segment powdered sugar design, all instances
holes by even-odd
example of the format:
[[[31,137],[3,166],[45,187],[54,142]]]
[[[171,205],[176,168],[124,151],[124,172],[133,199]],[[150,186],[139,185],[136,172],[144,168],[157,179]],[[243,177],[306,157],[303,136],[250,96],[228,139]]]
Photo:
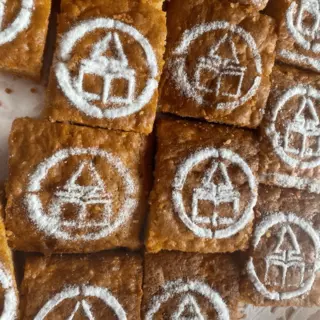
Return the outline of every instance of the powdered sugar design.
[[[61,292],[57,294],[45,304],[35,317],[34,320],[44,320],[48,315],[53,313],[55,309],[62,303],[67,300],[73,299],[75,300],[81,296],[82,300],[75,303],[75,306],[73,310],[68,319],[72,320],[77,312],[81,307],[83,313],[87,319],[92,320],[99,319],[94,316],[94,311],[90,304],[85,298],[95,298],[100,300],[104,303],[106,307],[112,309],[118,320],[126,320],[127,318],[125,311],[119,302],[112,294],[108,289],[95,286],[83,285],[81,286],[71,286],[67,287]]]
[[[7,27],[3,28],[3,21],[5,16],[6,6],[8,0],[0,0],[0,45],[13,41],[17,36],[21,32],[29,27],[34,8],[34,0],[21,0],[21,6],[20,10],[15,18],[13,22],[10,23]]]
[[[289,31],[299,45],[306,50],[311,51],[315,53],[320,53],[320,44],[316,42],[320,37],[320,0],[300,0],[298,5],[296,1],[292,2],[287,11],[286,15],[286,19],[287,27]],[[305,23],[305,16],[306,14],[312,17],[310,26]]]
[[[3,309],[2,313],[0,317],[0,320],[13,320],[17,318],[18,302],[17,296],[15,290],[13,280],[11,276],[5,269],[2,263],[0,263],[0,283],[1,287],[4,292],[3,302]]]
[[[259,292],[267,298],[273,300],[288,300],[302,295],[308,293],[311,289],[315,280],[316,274],[319,268],[320,239],[310,223],[292,213],[275,213],[263,220],[256,228],[252,242],[253,249],[256,249],[262,237],[268,233],[271,228],[277,225],[281,225],[281,230],[278,239],[277,245],[273,253],[265,258],[266,264],[266,272],[263,284],[257,275],[254,264],[253,257],[250,257],[247,266],[247,271],[249,276],[257,291]],[[282,269],[282,287],[285,287],[286,281],[286,277],[288,269],[294,267],[301,272],[301,277],[298,289],[290,291],[280,292],[267,289],[266,285],[272,285],[272,283],[268,282],[268,269],[272,264]],[[312,271],[312,276],[307,279],[304,278],[305,269],[307,264],[303,257],[296,235],[292,229],[292,225],[297,226],[305,232],[313,243],[314,249],[315,260]],[[286,252],[282,252],[280,248],[286,232],[291,240],[292,248]]]
[[[84,149],[80,148],[75,148],[71,149],[64,149],[59,151],[38,165],[34,173],[30,176],[26,198],[26,203],[30,219],[35,223],[37,227],[48,235],[57,238],[71,241],[83,240],[87,241],[92,240],[96,240],[107,236],[115,231],[129,219],[137,205],[135,197],[137,188],[130,174],[119,159],[108,152],[93,148]],[[112,208],[112,197],[107,191],[103,181],[92,162],[82,161],[72,174],[67,183],[59,188],[54,194],[47,210],[44,210],[39,193],[41,190],[41,183],[45,180],[50,169],[61,163],[68,160],[69,157],[82,155],[89,155],[93,157],[100,157],[109,164],[122,179],[125,194],[123,203],[118,212],[114,212]],[[77,219],[65,221],[62,216],[62,207],[67,204],[71,204],[77,208]],[[103,217],[96,221],[92,218],[88,219],[88,207],[93,204],[100,205],[103,207],[102,214]],[[77,180],[86,167],[92,178],[92,185],[86,186],[81,186],[76,183]],[[89,233],[88,229],[93,227],[97,230]],[[76,235],[73,231],[81,231],[83,234]],[[116,219],[110,220],[116,216]]]
[[[320,38],[320,0],[300,0],[298,1],[293,1],[290,5],[286,13],[286,25],[287,29],[298,45],[305,50],[316,54],[320,53],[320,43],[318,42]],[[306,56],[306,55],[297,53],[287,49],[282,49],[277,53],[282,57],[287,60],[298,63],[303,65],[307,65],[320,72],[320,60],[316,58]],[[310,18],[307,22],[306,15]]]
[[[65,95],[75,107],[89,116],[100,119],[105,118],[113,119],[130,115],[139,111],[151,100],[158,85],[156,78],[158,74],[157,60],[154,51],[147,39],[139,32],[131,26],[116,20],[105,18],[97,18],[82,22],[63,35],[55,69],[56,76],[60,87]],[[139,95],[136,94],[137,80],[137,71],[131,68],[120,37],[121,33],[125,33],[132,38],[140,45],[144,52],[146,62],[149,72],[149,77],[143,90]],[[73,48],[85,35],[99,29],[108,30],[107,35],[93,46],[90,57],[81,61],[78,75],[73,78],[68,68],[67,64],[71,57]],[[101,94],[92,93],[85,91],[83,82],[84,76],[90,74],[102,78],[104,84],[103,89]],[[117,80],[124,80],[127,84],[127,92],[122,96],[117,96],[112,93],[113,82]],[[104,104],[108,103],[112,103],[112,108],[106,108],[102,109],[93,103],[98,100]],[[116,53],[116,58],[106,56],[107,50],[111,48],[111,42]]]
[[[288,89],[279,99],[273,109],[269,125],[266,131],[267,134],[270,138],[274,149],[277,155],[287,164],[292,168],[311,169],[320,166],[320,125],[318,112],[316,103],[320,100],[320,92],[311,86],[303,85],[298,85],[298,86]],[[288,123],[284,137],[277,131],[276,126],[277,118],[280,110],[295,97],[301,98],[299,109],[292,119]],[[290,146],[290,141],[291,137],[297,134],[301,136],[301,143],[298,149],[294,146]],[[311,139],[316,141],[313,149],[309,146],[309,142]],[[305,112],[309,114],[308,118],[306,118]]]
[[[294,188],[302,190],[307,190],[312,193],[316,193],[320,194],[320,181],[319,181],[315,179],[306,178],[302,178],[297,176],[292,176],[284,174],[274,173],[269,173],[267,174],[263,174],[259,177],[259,181],[262,183],[266,183],[267,185],[270,180],[271,180],[277,185],[281,186],[285,188]]]
[[[176,83],[177,87],[181,90],[186,97],[191,98],[196,101],[198,105],[203,105],[207,103],[203,96],[209,92],[214,92],[217,97],[228,97],[229,101],[217,103],[217,109],[228,110],[232,110],[243,104],[254,96],[261,82],[262,66],[261,58],[255,42],[252,36],[242,28],[231,24],[225,21],[214,21],[216,22],[201,24],[196,26],[191,29],[184,32],[182,39],[177,48],[174,50],[173,55],[169,62],[170,68],[172,71],[172,78]],[[207,56],[198,58],[196,69],[194,72],[194,79],[190,79],[186,70],[187,66],[187,57],[189,48],[194,41],[206,33],[215,31],[218,30],[227,30],[228,32],[211,47]],[[244,41],[251,51],[257,75],[252,81],[252,85],[248,91],[244,92],[242,87],[246,74],[247,67],[240,64],[236,47],[232,39],[233,36],[238,36]],[[201,77],[204,72],[209,72],[217,77],[216,86],[214,89],[207,86],[201,83]],[[222,82],[228,77],[234,80],[238,78],[238,85],[235,92],[224,91],[221,86]],[[231,49],[232,58],[227,58],[221,57],[218,53],[220,46],[227,43]]]
[[[198,151],[190,156],[178,167],[176,175],[172,185],[173,189],[172,196],[174,209],[178,214],[181,220],[195,235],[205,238],[215,238],[220,239],[230,237],[244,228],[253,218],[253,209],[257,200],[257,188],[255,178],[246,162],[238,155],[227,149],[204,148]],[[210,159],[212,162],[210,168],[204,173],[201,184],[199,187],[193,189],[192,198],[192,213],[186,213],[183,197],[183,189],[188,175],[192,168],[201,162]],[[236,165],[242,170],[247,179],[251,194],[245,208],[241,214],[239,206],[241,195],[239,191],[234,188],[229,177],[225,161],[230,161],[231,164]],[[208,201],[212,203],[214,208],[211,218],[202,216],[199,211],[198,205],[199,201]],[[217,209],[215,208],[221,204],[228,204],[232,209],[234,217],[220,217]],[[223,181],[217,184],[213,183],[213,176],[216,174],[218,169]],[[215,231],[211,230],[210,226],[222,228]],[[205,224],[210,227],[199,226],[199,224]],[[240,215],[240,219],[236,217]],[[223,160],[216,160],[219,158]]]
[[[176,311],[171,316],[170,314],[172,320],[176,320],[180,319],[179,314],[181,315],[184,309],[182,309],[188,307],[189,311],[193,312],[193,319],[202,320],[207,319],[206,315],[201,312],[201,309],[197,300],[196,295],[199,295],[207,299],[210,305],[217,313],[217,320],[230,320],[229,311],[226,304],[218,293],[205,283],[197,281],[191,281],[185,282],[181,279],[167,282],[161,289],[162,294],[157,295],[152,298],[147,312],[145,316],[145,320],[151,320],[156,318],[159,310],[163,304],[181,294],[181,299]]]

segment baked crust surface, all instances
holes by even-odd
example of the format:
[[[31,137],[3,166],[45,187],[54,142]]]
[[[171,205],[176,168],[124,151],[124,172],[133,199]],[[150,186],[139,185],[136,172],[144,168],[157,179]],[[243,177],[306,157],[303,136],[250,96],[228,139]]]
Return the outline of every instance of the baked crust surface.
[[[281,306],[293,306],[308,307],[320,305],[319,291],[320,287],[320,276],[313,269],[317,269],[315,260],[317,256],[315,249],[319,249],[312,239],[316,236],[320,226],[319,204],[320,196],[308,193],[304,191],[260,185],[259,190],[259,199],[255,210],[256,218],[255,230],[252,243],[254,244],[257,234],[261,233],[261,238],[257,240],[257,246],[252,245],[251,249],[247,254],[253,258],[253,264],[259,282],[248,277],[248,273],[241,280],[240,291],[242,295],[242,299],[249,303],[264,306],[272,305]],[[260,282],[269,292],[281,295],[271,299],[253,284]],[[302,288],[307,287],[310,282],[310,291]],[[267,228],[259,232],[263,226]],[[281,216],[285,218],[281,222]],[[301,295],[297,294],[300,289]]]
[[[144,220],[149,181],[148,174],[150,170],[147,152],[148,146],[148,138],[140,134],[94,129],[53,123],[25,118],[15,120],[9,140],[10,150],[9,178],[7,189],[6,225],[8,229],[9,242],[14,249],[26,251],[47,252],[93,252],[118,247],[139,248],[141,244],[140,234]]]
[[[144,290],[143,305],[143,314],[146,319],[165,319],[178,313],[181,317],[190,315],[194,317],[201,315],[205,318],[214,320],[217,319],[217,306],[222,311],[227,310],[232,320],[239,319],[238,309],[239,295],[238,287],[239,275],[239,270],[233,259],[232,255],[212,254],[206,255],[175,252],[162,252],[157,254],[146,254],[144,264],[145,272],[143,290]],[[215,307],[203,294],[213,293],[212,291],[216,292],[222,298],[224,306],[222,308],[217,298],[213,299],[217,304]],[[161,304],[159,310],[151,316],[151,310],[159,300]],[[190,288],[181,292],[177,289],[192,283],[194,291]],[[170,297],[167,300],[161,303],[161,295],[166,294]],[[169,287],[169,284],[177,283],[176,289],[172,288],[164,289],[165,286]],[[202,293],[198,292],[205,287]]]
[[[148,219],[146,246],[148,251],[155,252],[162,250],[175,250],[191,252],[232,252],[238,250],[245,250],[248,246],[252,228],[253,211],[249,208],[256,195],[255,176],[258,169],[258,144],[254,134],[250,131],[217,125],[176,120],[163,120],[157,126],[158,148],[156,158],[156,163],[154,185],[150,198],[150,213]],[[249,174],[244,173],[242,165],[235,164],[234,160],[237,154],[248,166]],[[223,150],[235,155],[227,159]],[[246,221],[241,228],[238,223],[241,217]],[[224,223],[222,218],[234,218],[233,222],[228,221]],[[231,236],[226,235],[226,229],[234,232]],[[249,179],[252,183],[250,187]]]
[[[0,192],[0,263],[1,281],[8,281],[8,285],[0,282],[0,317],[9,317],[18,316],[18,294],[16,286],[15,273],[13,261],[12,253],[7,243],[6,233],[5,226],[3,221],[4,213],[4,205],[3,207],[4,195],[2,189]],[[8,309],[7,310],[7,315],[4,315],[4,308]],[[6,301],[5,295],[7,294],[9,296]],[[7,289],[4,288],[4,285],[7,286]]]
[[[261,182],[268,184],[294,188],[305,189],[311,192],[320,193],[320,106],[317,94],[318,94],[320,86],[320,77],[313,73],[304,72],[297,69],[286,66],[275,66],[272,75],[272,87],[268,102],[266,115],[260,127],[261,134],[260,153],[260,172]]]
[[[209,0],[173,0],[168,3],[167,20],[168,34],[165,58],[166,62],[160,84],[160,109],[164,112],[172,113],[185,117],[201,118],[211,122],[217,122],[245,127],[254,128],[258,126],[262,118],[270,87],[269,77],[274,63],[275,55],[274,51],[277,38],[273,19],[260,13],[250,6],[245,6],[227,1]]]
[[[46,304],[49,312],[44,318],[49,320],[58,319],[67,319],[75,310],[78,302],[80,304],[74,316],[88,318],[88,314],[93,315],[93,319],[99,320],[106,319],[120,319],[113,310],[116,305],[115,301],[109,300],[109,304],[102,299],[106,297],[106,290],[116,301],[121,309],[125,311],[127,319],[135,320],[140,318],[140,309],[142,294],[142,260],[140,256],[133,254],[111,253],[93,254],[88,256],[74,255],[45,257],[31,256],[27,258],[24,278],[21,291],[22,303],[21,307],[23,319],[30,320],[40,313]],[[64,296],[71,289],[77,290],[78,287],[81,292],[68,299]],[[64,298],[55,307],[50,303],[59,293]],[[91,295],[85,295],[88,288],[92,290]]]
[[[5,1],[4,14],[1,23],[1,33],[6,32],[12,35],[12,40],[4,43],[0,45],[0,70],[30,77],[36,80],[40,80],[40,74],[42,66],[43,53],[45,46],[48,27],[49,16],[51,9],[51,0],[33,0],[33,9],[21,9],[21,0]],[[25,17],[28,16],[30,11],[31,15],[29,19]],[[25,19],[28,23],[24,23]],[[11,25],[15,23],[14,27]]]
[[[318,47],[318,35],[317,16],[319,9],[319,4],[313,1],[295,0],[270,0],[266,9],[267,14],[274,17],[277,22],[279,39],[277,43],[277,52],[276,59],[292,65],[320,72],[320,53]]]
[[[239,4],[247,5],[251,5],[258,9],[259,10],[263,10],[266,6],[269,0],[232,0],[232,2],[241,3]]]
[[[55,58],[51,73],[47,97],[47,107],[43,115],[54,121],[70,121],[91,126],[147,133],[152,132],[158,98],[157,87],[163,64],[163,57],[166,34],[165,13],[158,9],[161,1],[97,0],[90,1],[82,0],[62,1],[61,12],[59,19],[57,47]],[[64,50],[66,35],[73,28],[84,26],[88,30],[90,23],[87,21],[99,18],[112,19],[114,28],[103,27],[94,29],[80,37],[66,61],[61,57],[61,53],[69,48],[69,44]],[[61,63],[65,66],[70,77],[68,89],[62,90],[66,85],[61,83],[68,79],[66,75],[61,75],[58,81],[57,68]]]

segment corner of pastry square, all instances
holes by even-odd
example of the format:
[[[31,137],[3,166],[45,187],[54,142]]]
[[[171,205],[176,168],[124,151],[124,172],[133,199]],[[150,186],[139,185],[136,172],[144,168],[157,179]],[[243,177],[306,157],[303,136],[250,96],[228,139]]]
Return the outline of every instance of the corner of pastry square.
[[[21,288],[21,307],[22,319],[26,320],[41,319],[94,319],[98,320],[107,319],[122,319],[133,320],[140,319],[140,308],[142,296],[142,258],[137,254],[114,251],[87,255],[72,255],[44,257],[44,256],[29,255],[26,260],[24,277]]]
[[[239,320],[242,318],[239,309],[240,304],[239,283],[240,271],[233,255],[221,254],[201,254],[197,253],[193,254],[180,252],[162,252],[155,254],[145,254],[144,267],[145,273],[143,286],[144,296],[143,294],[142,314],[146,320],[157,319],[222,319]]]
[[[270,88],[270,74],[275,61],[276,27],[273,18],[260,13],[253,7],[227,1],[215,0],[173,0],[168,3],[167,18],[168,36],[165,57],[165,65],[160,83],[160,93],[159,104],[162,111],[185,117],[204,119],[209,122],[215,122],[251,128],[256,128],[262,120]]]
[[[11,1],[2,1],[0,9],[0,70],[3,71],[33,78],[35,80],[40,80],[43,57],[47,34],[48,29],[49,17],[51,9],[51,0],[15,0]]]

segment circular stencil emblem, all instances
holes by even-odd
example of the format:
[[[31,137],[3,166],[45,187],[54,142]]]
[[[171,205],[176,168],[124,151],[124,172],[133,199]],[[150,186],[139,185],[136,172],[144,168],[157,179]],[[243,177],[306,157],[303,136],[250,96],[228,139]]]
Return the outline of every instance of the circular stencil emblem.
[[[172,78],[185,96],[194,100],[200,105],[212,105],[212,101],[217,101],[217,109],[226,110],[232,110],[243,104],[255,95],[261,81],[262,67],[261,58],[254,39],[250,34],[240,27],[230,24],[225,21],[217,21],[210,23],[197,25],[189,30],[185,31],[180,42],[174,51],[173,56],[169,63],[172,73]],[[207,45],[205,51],[199,54],[199,48],[203,48],[205,43]],[[240,47],[242,52],[244,46],[247,50],[245,55],[237,49]]]
[[[320,247],[319,237],[312,227],[307,221],[297,217],[293,214],[278,213],[270,216],[264,220],[256,228],[253,240],[253,255],[250,257],[247,268],[249,276],[257,291],[269,299],[274,300],[285,300],[294,298],[309,292],[313,285],[318,267]]]
[[[319,41],[320,37],[320,0],[300,0],[298,1],[293,1],[287,11],[286,15],[286,19],[287,27],[290,33],[298,44],[304,49],[316,53],[320,53],[320,45]]]
[[[298,85],[285,92],[278,100],[272,112],[270,123],[267,129],[267,133],[271,139],[273,147],[277,155],[287,164],[292,167],[298,167],[303,169],[314,168],[320,165],[320,130],[319,113],[320,91],[310,86]]]
[[[115,297],[106,288],[84,285],[82,286],[72,286],[67,288],[53,297],[53,298],[46,303],[35,317],[34,320],[42,320],[47,319],[46,317],[51,315],[53,318],[55,310],[61,309],[59,311],[64,313],[68,312],[65,319],[74,319],[81,314],[86,319],[94,320],[99,318],[95,314],[96,311],[100,318],[102,312],[107,309],[109,313],[105,318],[116,316],[116,319],[123,320],[127,320],[126,313],[121,305]],[[62,305],[64,306],[62,310]]]
[[[60,87],[65,95],[75,107],[89,116],[100,119],[105,118],[113,119],[127,116],[139,111],[151,100],[158,85],[156,78],[158,74],[157,60],[152,47],[146,38],[131,26],[116,20],[105,18],[97,18],[80,23],[63,35],[58,54],[58,61],[55,68],[56,76]],[[82,60],[78,63],[74,55],[81,50],[87,52],[88,42],[92,43],[91,50],[85,58],[81,56]]]
[[[228,320],[230,319],[229,312],[227,306],[219,294],[206,284],[198,281],[191,281],[185,282],[180,279],[179,280],[168,282],[161,288],[162,293],[153,297],[145,317],[146,320],[158,319],[158,315],[164,314],[169,315],[170,319],[174,320],[185,319],[194,319],[203,320],[207,319]]]
[[[10,5],[8,0],[0,0],[0,46],[15,39],[19,33],[26,29],[29,25],[31,21],[31,18],[34,7],[34,0],[21,0],[20,10],[18,12],[13,21],[8,24],[5,24],[5,17],[7,6]]]
[[[238,155],[227,149],[206,148],[198,151],[187,158],[183,163],[179,165],[177,171],[173,184],[173,200],[174,208],[182,222],[197,236],[207,238],[228,238],[242,230],[253,219],[253,209],[257,200],[257,188],[254,176],[246,162]]]
[[[26,201],[29,217],[40,230],[53,237],[71,241],[86,240],[95,240],[106,237],[115,231],[129,219],[136,207],[136,196],[137,188],[128,171],[119,159],[108,152],[92,148],[86,149],[75,148],[61,150],[39,164],[35,171],[30,177],[27,190]]]
[[[3,320],[12,320],[16,319],[17,314],[18,302],[16,294],[14,287],[13,281],[11,277],[2,264],[0,262],[0,281],[1,291],[3,291],[3,296],[1,299],[3,302],[3,308],[1,316],[0,314],[0,319]]]

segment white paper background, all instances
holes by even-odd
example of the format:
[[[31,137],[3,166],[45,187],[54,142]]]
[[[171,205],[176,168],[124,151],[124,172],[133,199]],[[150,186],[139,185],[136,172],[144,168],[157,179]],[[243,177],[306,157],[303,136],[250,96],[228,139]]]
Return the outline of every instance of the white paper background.
[[[15,118],[27,116],[34,117],[38,117],[44,105],[45,89],[44,87],[28,80],[18,78],[14,76],[0,74],[0,181],[6,180],[7,174],[7,169],[8,149],[7,142],[12,122]],[[256,308],[249,305],[246,309],[247,315],[245,319],[250,320],[320,320],[320,309],[302,308]],[[9,95],[6,91],[6,89],[13,90]],[[31,91],[35,89],[36,93]]]

